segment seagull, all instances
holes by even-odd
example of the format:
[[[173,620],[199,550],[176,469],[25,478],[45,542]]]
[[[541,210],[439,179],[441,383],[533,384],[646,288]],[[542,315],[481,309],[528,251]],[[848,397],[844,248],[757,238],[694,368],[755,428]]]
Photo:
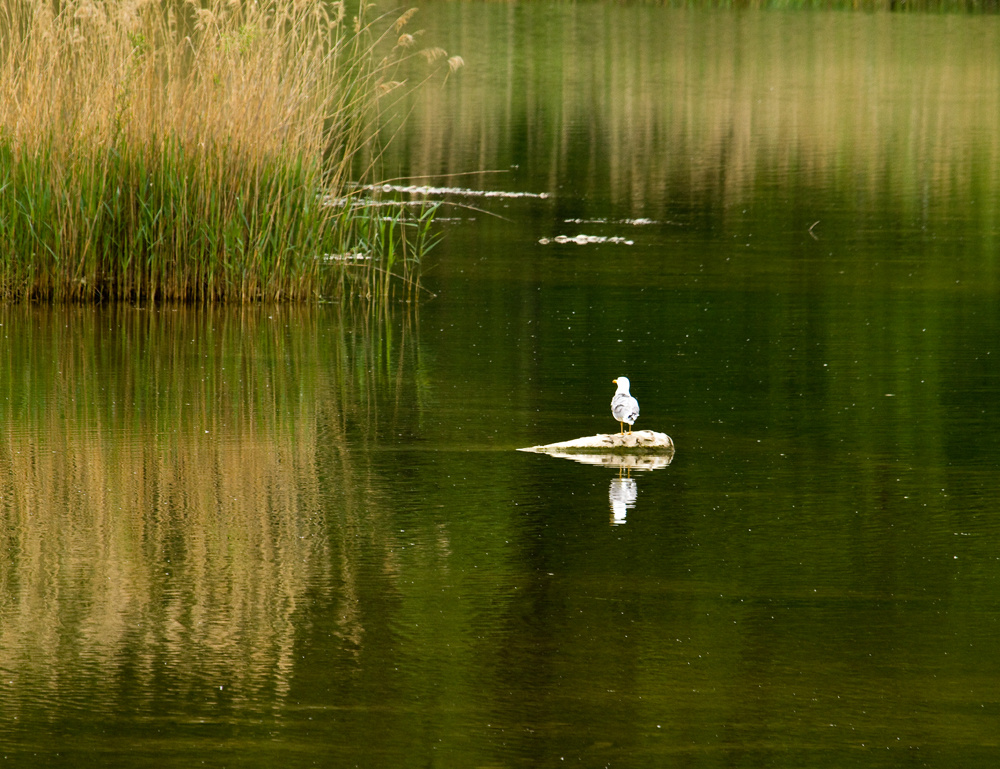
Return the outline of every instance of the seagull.
[[[637,400],[631,396],[629,391],[630,383],[627,377],[620,377],[612,381],[617,385],[617,390],[611,402],[612,415],[620,422],[621,430],[620,434],[624,434],[624,423],[628,423],[630,427],[629,434],[632,434],[632,425],[639,415],[639,406]]]

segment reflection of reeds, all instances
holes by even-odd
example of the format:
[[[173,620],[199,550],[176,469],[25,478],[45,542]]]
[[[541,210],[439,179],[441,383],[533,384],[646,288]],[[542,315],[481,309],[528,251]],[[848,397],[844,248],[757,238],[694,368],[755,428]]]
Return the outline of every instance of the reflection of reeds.
[[[353,160],[372,137],[384,99],[405,84],[394,76],[399,63],[414,55],[411,35],[399,36],[407,14],[394,25],[366,18],[364,3],[355,16],[341,3],[153,2],[98,3],[74,0],[55,4],[0,0],[0,238],[7,244],[0,258],[0,298],[93,299],[275,300],[316,297],[325,283],[320,261],[349,241],[364,210],[348,206],[346,218],[322,201],[344,196]]]
[[[2,700],[20,708],[33,697],[93,696],[92,707],[115,709],[121,690],[154,692],[165,675],[178,698],[214,681],[245,705],[262,694],[279,704],[290,683],[298,625],[309,618],[309,597],[337,603],[343,643],[355,648],[364,637],[358,563],[387,562],[392,536],[381,522],[377,481],[351,451],[347,431],[361,440],[385,418],[411,413],[388,400],[397,379],[413,381],[411,345],[409,325],[394,342],[389,331],[399,319],[374,316],[333,319],[325,308],[234,313],[118,309],[95,313],[71,308],[57,313],[17,307],[2,314],[3,377],[0,381],[0,538],[6,555],[0,562],[0,668],[26,695]],[[399,395],[412,404],[412,390]]]
[[[953,189],[964,189],[981,199],[982,169],[995,168],[1000,151],[1000,91],[983,85],[997,82],[1000,29],[988,19],[954,16],[740,13],[620,6],[479,6],[474,8],[441,4],[432,9],[440,24],[433,29],[448,45],[476,53],[460,87],[417,93],[409,129],[414,135],[408,147],[392,147],[400,173],[416,177],[506,167],[511,162],[531,163],[533,179],[548,178],[551,189],[571,190],[583,197],[654,216],[669,205],[742,205],[777,187],[839,184],[848,195],[881,196],[900,206],[917,206],[930,195],[958,201]],[[475,169],[466,165],[469,148],[475,148]]]

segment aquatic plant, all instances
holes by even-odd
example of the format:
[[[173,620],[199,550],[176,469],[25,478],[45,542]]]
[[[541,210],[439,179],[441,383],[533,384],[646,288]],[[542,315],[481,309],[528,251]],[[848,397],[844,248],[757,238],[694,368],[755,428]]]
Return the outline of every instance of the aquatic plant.
[[[394,292],[407,301],[413,301],[423,290],[420,284],[421,260],[438,243],[438,234],[432,227],[440,201],[418,201],[415,206],[399,201],[365,197],[343,203],[343,231],[345,236],[337,253],[327,257],[327,261],[341,268],[333,270],[332,279],[339,283],[330,293],[341,296],[366,300],[392,297]]]
[[[57,4],[0,0],[0,297],[9,300],[151,300],[240,301],[306,299],[349,288],[371,296],[392,293],[397,274],[408,296],[419,279],[419,241],[404,242],[402,225],[379,239],[369,238],[371,210],[352,201],[352,165],[370,140],[387,103],[410,84],[398,77],[399,67],[418,55],[413,36],[402,32],[413,12],[394,20],[367,17],[364,3],[350,11],[345,2],[322,3],[149,0],[115,3],[70,0]],[[370,263],[364,271],[376,284],[361,286],[354,263],[325,257],[364,249]],[[398,249],[405,249],[405,275],[396,266]],[[331,206],[329,200],[349,200],[349,206]],[[453,64],[437,64],[448,74]]]

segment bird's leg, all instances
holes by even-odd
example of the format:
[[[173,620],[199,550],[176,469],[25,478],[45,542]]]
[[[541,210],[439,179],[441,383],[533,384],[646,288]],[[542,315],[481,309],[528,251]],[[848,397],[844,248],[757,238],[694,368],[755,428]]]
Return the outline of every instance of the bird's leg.
[[[623,435],[624,435],[624,422],[620,422],[620,434]]]

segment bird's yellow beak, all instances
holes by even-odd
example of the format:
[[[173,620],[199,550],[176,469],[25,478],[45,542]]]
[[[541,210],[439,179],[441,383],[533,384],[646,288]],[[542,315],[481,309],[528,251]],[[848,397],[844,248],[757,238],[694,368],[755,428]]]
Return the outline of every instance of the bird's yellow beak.
[[[613,379],[612,382],[612,383],[617,384],[617,379]]]

